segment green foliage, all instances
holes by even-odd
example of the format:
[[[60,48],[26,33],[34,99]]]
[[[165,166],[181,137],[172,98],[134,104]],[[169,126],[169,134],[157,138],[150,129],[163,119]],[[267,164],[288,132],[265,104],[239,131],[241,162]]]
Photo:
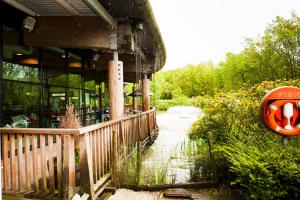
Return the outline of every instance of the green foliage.
[[[254,84],[259,83],[265,80],[288,79],[297,79],[300,75],[299,65],[300,63],[299,55],[300,51],[300,19],[296,14],[292,13],[292,17],[289,19],[285,19],[281,17],[278,17],[267,27],[263,36],[256,39],[247,39],[246,42],[245,49],[240,53],[236,54],[228,53],[226,57],[226,61],[219,64],[219,66],[216,70],[217,79],[215,79],[216,83],[220,89],[224,89],[228,91],[232,89],[236,89],[244,85],[245,83],[250,84]]]
[[[199,96],[212,95],[219,91],[226,91],[235,90],[248,85],[258,84],[266,80],[270,80],[274,81],[280,79],[296,79],[300,77],[300,23],[300,19],[296,14],[292,13],[291,19],[285,19],[279,16],[267,27],[263,36],[253,39],[249,38],[245,40],[245,49],[241,52],[236,54],[228,52],[226,56],[226,60],[215,66],[211,62],[194,65],[187,65],[186,67],[170,71],[163,71],[156,74],[151,86],[152,93],[155,93],[157,99],[161,99],[168,100],[184,96],[189,98]]]
[[[175,99],[166,100],[162,99],[163,100],[158,100],[156,107],[157,110],[161,111],[165,111],[170,107],[176,106],[179,105],[192,105],[193,103],[193,99],[183,96],[184,97],[180,97]]]
[[[300,142],[299,138],[292,138],[288,147],[283,146],[281,142],[281,137],[271,132],[260,123],[259,111],[260,101],[265,94],[271,89],[276,87],[289,85],[300,87],[300,80],[278,81],[266,81],[251,87],[250,86],[226,93],[221,92],[211,97],[207,96],[196,99],[197,105],[202,107],[206,115],[194,124],[191,133],[191,138],[201,138],[206,141],[208,132],[212,132],[214,137],[214,142],[217,147],[215,151],[221,174],[223,179],[230,179],[232,184],[240,187],[249,199],[296,199],[300,197],[300,191],[299,187],[300,181],[300,167],[299,148]]]
[[[226,60],[215,66],[211,63],[205,63],[197,65],[189,65],[183,68],[171,71],[167,71],[156,74],[150,90],[156,95],[158,110],[165,110],[169,107],[177,105],[194,105],[202,108],[205,114],[202,118],[193,125],[190,135],[192,139],[201,139],[207,142],[207,133],[212,131],[217,163],[219,168],[220,179],[228,180],[234,185],[242,189],[244,195],[250,199],[300,199],[300,161],[299,154],[300,138],[296,137],[292,138],[287,148],[281,144],[281,137],[271,132],[260,123],[260,102],[264,95],[270,90],[280,86],[293,86],[300,87],[300,18],[293,12],[290,20],[278,16],[266,29],[263,36],[252,39],[246,39],[244,50],[237,54],[227,53]],[[204,148],[204,153],[199,152],[198,161],[202,163],[207,156]]]

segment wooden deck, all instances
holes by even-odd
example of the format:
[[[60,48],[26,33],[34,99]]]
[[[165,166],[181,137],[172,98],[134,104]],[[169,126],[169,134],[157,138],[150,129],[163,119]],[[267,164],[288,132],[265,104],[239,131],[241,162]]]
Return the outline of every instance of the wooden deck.
[[[121,154],[126,155],[130,154],[139,141],[143,141],[152,136],[156,127],[156,114],[154,109],[149,111],[117,120],[107,122],[78,129],[35,129],[1,128],[0,131],[2,138],[2,188],[4,197],[24,198],[33,199],[71,199],[76,192],[89,194],[92,200],[102,192],[104,187],[108,184],[113,173],[113,168],[118,160],[116,160]],[[76,184],[76,176],[78,176],[80,181]]]

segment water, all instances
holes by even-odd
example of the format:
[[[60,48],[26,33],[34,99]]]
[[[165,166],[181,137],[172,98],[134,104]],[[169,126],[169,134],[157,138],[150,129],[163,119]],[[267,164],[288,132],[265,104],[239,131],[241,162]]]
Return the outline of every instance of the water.
[[[191,172],[194,165],[193,155],[194,143],[189,141],[187,134],[193,123],[203,115],[202,110],[191,106],[178,106],[169,108],[167,112],[159,113],[157,116],[157,123],[159,127],[159,135],[144,157],[142,173],[143,175],[143,182],[151,184],[156,183],[171,183],[188,182],[191,177]]]

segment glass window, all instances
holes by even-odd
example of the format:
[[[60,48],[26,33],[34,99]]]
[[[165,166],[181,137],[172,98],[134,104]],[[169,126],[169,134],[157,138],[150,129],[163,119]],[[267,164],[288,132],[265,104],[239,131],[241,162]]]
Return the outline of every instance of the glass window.
[[[69,98],[74,105],[76,110],[77,110],[77,112],[79,111],[80,107],[82,104],[81,95],[81,91],[78,89],[69,89]]]
[[[23,65],[11,63],[3,62],[3,79],[12,80],[17,80],[37,83],[41,81],[39,81],[39,77],[38,68],[31,67]]]
[[[51,113],[56,116],[62,116],[64,113],[65,108],[66,104],[66,90],[65,88],[55,87],[51,87],[50,90],[50,97],[49,101],[51,109]]]
[[[85,84],[85,89],[86,89],[90,90],[95,91],[96,87],[95,82],[94,80],[90,81],[86,81]]]
[[[59,75],[55,75],[50,77],[48,77],[48,83],[49,85],[60,86],[65,86],[66,88],[67,84],[67,75],[63,74]]]
[[[33,127],[39,127],[40,102],[40,86],[37,84],[32,84],[12,81],[8,81],[4,80],[3,83],[3,126],[18,127],[26,128]]]
[[[69,87],[76,88],[81,88],[81,75],[75,74],[69,74]]]

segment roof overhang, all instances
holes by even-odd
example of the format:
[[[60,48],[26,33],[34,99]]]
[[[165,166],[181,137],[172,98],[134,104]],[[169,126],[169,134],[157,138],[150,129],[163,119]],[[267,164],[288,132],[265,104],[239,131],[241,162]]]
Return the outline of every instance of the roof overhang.
[[[117,33],[117,47],[120,54],[131,55],[138,53],[144,58],[144,61],[151,73],[160,69],[164,66],[166,59],[166,50],[149,1],[145,0],[47,0],[40,1],[32,0],[2,0],[5,2],[28,14],[37,18],[37,23],[33,32],[25,32],[23,41],[25,45],[41,47],[55,47],[85,49],[92,49],[101,52],[108,53],[114,49],[112,42],[113,35]],[[135,49],[133,42],[137,23],[142,23],[144,28],[143,32],[142,45]]]

